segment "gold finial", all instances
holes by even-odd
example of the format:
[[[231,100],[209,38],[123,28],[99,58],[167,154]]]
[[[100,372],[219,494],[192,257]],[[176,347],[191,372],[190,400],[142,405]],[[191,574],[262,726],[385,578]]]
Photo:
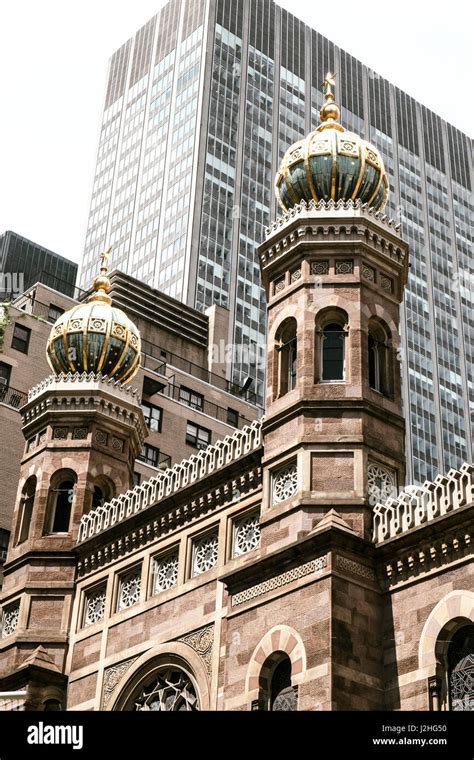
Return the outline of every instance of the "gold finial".
[[[107,261],[109,256],[110,256],[112,249],[112,244],[108,249],[100,254],[101,267],[100,272],[101,270],[101,274],[105,274],[108,271],[107,266]]]
[[[321,86],[324,88],[324,93],[326,100],[334,101],[334,95],[331,89],[335,84],[336,74],[328,72]]]
[[[111,305],[112,300],[108,293],[111,286],[111,282],[107,275],[108,270],[107,263],[108,257],[110,256],[112,249],[112,245],[108,249],[100,254],[100,274],[93,279],[93,292],[89,299],[90,300],[102,301]]]
[[[325,99],[325,103],[320,110],[320,116],[322,124],[321,128],[335,124],[337,124],[340,118],[340,110],[338,106],[334,101],[334,94],[332,89],[335,85],[336,74],[328,71],[322,84]]]

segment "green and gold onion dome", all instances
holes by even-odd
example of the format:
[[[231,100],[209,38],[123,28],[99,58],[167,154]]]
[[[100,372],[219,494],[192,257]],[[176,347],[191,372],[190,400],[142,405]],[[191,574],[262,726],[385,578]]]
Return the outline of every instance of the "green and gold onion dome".
[[[46,349],[48,362],[55,373],[97,373],[123,383],[129,382],[138,371],[140,362],[141,341],[138,329],[122,310],[112,305],[112,300],[108,292],[111,286],[105,262],[110,250],[101,255],[102,264],[100,274],[93,280],[93,292],[86,302],[78,305],[61,315],[52,327]]]
[[[339,122],[340,110],[335,102],[331,88],[334,84],[335,74],[328,74],[323,84],[325,95],[325,102],[320,112],[321,124],[305,138],[295,143],[287,150],[276,177],[276,193],[280,206],[286,211],[302,201],[359,200],[378,210],[383,209],[387,201],[389,188],[388,181],[381,155],[376,148],[354,133],[345,130]]]

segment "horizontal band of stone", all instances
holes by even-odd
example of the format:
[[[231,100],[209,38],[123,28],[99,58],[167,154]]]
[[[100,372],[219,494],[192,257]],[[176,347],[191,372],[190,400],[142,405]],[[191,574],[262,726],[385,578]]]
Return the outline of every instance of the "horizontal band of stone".
[[[313,199],[308,202],[303,200],[276,218],[269,227],[265,228],[266,238],[270,237],[274,232],[292,220],[300,216],[304,216],[309,212],[319,212],[323,215],[327,215],[328,212],[340,212],[357,211],[360,215],[373,217],[379,222],[386,225],[395,233],[399,233],[401,225],[366,203],[363,203],[359,200],[354,201],[350,200],[340,200],[336,202],[332,200],[326,201],[322,200],[316,203]]]
[[[187,459],[160,473],[141,484],[83,515],[79,526],[78,543],[82,542],[156,503],[188,486],[225,467],[259,448],[262,440],[262,418],[228,436]]]
[[[292,569],[236,594],[232,596],[232,606],[235,607],[245,602],[258,597],[269,591],[279,588],[293,581],[309,575],[323,569],[327,566],[327,556],[325,555]]]
[[[434,481],[427,481],[421,486],[412,486],[404,491],[396,498],[390,498],[384,503],[375,505],[374,512],[373,542],[378,544],[425,524],[436,518],[451,512],[474,501],[474,466],[466,463],[458,470],[451,469],[447,476],[438,475]]]

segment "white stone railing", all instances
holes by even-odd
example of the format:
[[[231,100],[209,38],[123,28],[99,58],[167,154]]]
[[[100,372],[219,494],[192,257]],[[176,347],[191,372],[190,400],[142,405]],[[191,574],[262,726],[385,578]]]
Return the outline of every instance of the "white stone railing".
[[[438,475],[433,482],[426,481],[421,487],[414,486],[404,491],[396,498],[390,498],[384,504],[378,503],[374,509],[374,517],[373,540],[377,544],[399,535],[451,512],[474,501],[474,466],[466,463],[461,466],[460,470],[451,469],[447,476]]]
[[[289,222],[294,218],[307,216],[309,211],[313,216],[315,212],[320,212],[321,216],[327,217],[328,212],[335,213],[343,213],[346,215],[348,211],[356,212],[357,216],[370,216],[374,218],[379,222],[391,228],[393,232],[399,234],[401,225],[390,218],[381,211],[378,211],[367,203],[363,203],[359,200],[354,201],[350,200],[346,201],[342,200],[336,201],[331,200],[315,202],[314,200],[307,202],[303,200],[287,211],[280,214],[265,230],[266,238],[270,237],[275,231]]]
[[[85,514],[81,519],[79,528],[78,543],[82,542],[156,503],[163,499],[221,469],[260,447],[262,439],[262,418],[228,436],[187,459],[160,473],[143,483]]]
[[[92,383],[96,385],[99,383],[112,387],[116,390],[133,397],[138,397],[138,390],[129,385],[124,384],[99,373],[85,373],[53,374],[45,378],[28,392],[28,402],[39,396],[45,390],[53,385],[59,388],[65,385],[77,384],[85,388],[85,386]]]

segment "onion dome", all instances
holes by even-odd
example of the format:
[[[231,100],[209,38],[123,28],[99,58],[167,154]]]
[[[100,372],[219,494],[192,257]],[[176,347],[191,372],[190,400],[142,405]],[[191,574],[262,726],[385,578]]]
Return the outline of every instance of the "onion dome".
[[[335,75],[328,73],[323,84],[326,101],[320,112],[321,124],[305,138],[293,144],[287,151],[276,176],[275,189],[280,206],[286,211],[302,201],[359,200],[378,210],[384,209],[388,196],[388,181],[381,155],[376,148],[356,134],[345,130],[339,122],[341,109],[335,103],[331,87],[334,83]]]
[[[75,306],[60,316],[51,329],[46,351],[49,365],[56,374],[67,373],[98,373],[123,383],[129,382],[135,375],[138,370],[140,362],[141,341],[138,329],[122,310],[113,306],[111,297],[107,294],[111,286],[107,273],[106,260],[110,250],[100,256],[102,263],[99,275],[93,280],[93,292],[86,302]]]

